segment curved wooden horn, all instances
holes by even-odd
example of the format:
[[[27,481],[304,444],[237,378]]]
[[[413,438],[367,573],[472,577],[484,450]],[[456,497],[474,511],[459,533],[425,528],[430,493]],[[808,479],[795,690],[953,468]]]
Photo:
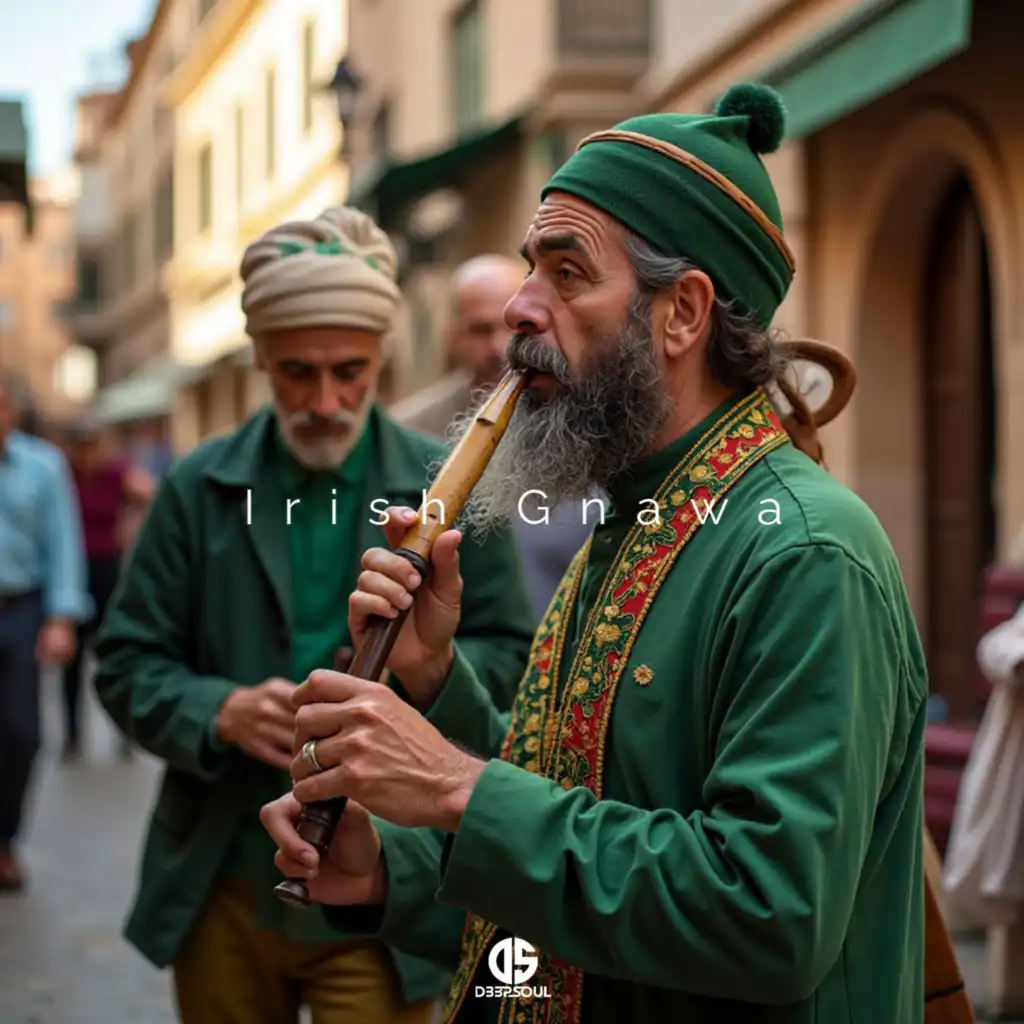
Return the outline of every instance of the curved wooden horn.
[[[856,387],[857,373],[852,361],[843,353],[834,347],[813,339],[798,339],[784,342],[786,348],[797,358],[813,362],[823,367],[832,378],[833,387],[823,407],[813,413],[814,427],[819,428],[832,421],[848,404]]]
[[[825,403],[820,410],[812,411],[793,381],[785,373],[774,384],[789,404],[790,412],[781,415],[783,425],[795,445],[818,464],[827,469],[822,446],[818,434],[819,428],[833,420],[848,404],[856,385],[856,373],[851,361],[836,348],[812,339],[798,339],[784,343],[793,358],[813,363],[825,369],[832,381],[832,387]]]

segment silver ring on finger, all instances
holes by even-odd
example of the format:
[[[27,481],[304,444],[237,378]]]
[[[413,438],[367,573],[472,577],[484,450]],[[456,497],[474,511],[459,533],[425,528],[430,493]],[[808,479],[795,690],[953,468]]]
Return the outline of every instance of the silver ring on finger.
[[[303,745],[301,752],[304,763],[309,771],[315,775],[324,771],[323,766],[317,761],[315,750],[316,740],[308,740]]]

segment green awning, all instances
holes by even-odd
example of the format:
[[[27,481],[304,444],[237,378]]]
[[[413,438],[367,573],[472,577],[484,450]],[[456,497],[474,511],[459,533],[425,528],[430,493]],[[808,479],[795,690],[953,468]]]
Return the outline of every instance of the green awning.
[[[0,101],[0,200],[20,202],[28,211],[30,206],[27,169],[28,155],[28,136],[23,113],[23,103],[19,100],[9,101]]]
[[[787,140],[805,137],[918,76],[966,48],[970,41],[972,0],[866,0],[853,13],[756,78],[780,91],[787,109]]]
[[[520,138],[523,117],[519,115],[498,126],[480,130],[462,137],[448,148],[407,162],[386,164],[353,186],[347,202],[371,214],[383,227],[391,227],[406,205],[436,190],[456,187],[473,173],[480,161],[500,153]]]

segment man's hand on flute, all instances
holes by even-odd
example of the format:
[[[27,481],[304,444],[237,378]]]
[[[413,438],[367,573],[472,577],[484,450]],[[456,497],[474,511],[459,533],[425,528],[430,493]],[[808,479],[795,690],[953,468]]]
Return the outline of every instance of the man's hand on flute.
[[[295,746],[296,756],[291,767],[294,798],[303,804],[345,796],[387,821],[406,827],[425,826],[455,832],[469,798],[485,764],[449,742],[431,723],[387,686],[341,673],[318,669],[297,689],[293,699],[297,708]],[[312,773],[300,752],[305,741],[315,739],[315,755],[323,771]]]
[[[438,537],[431,550],[432,572],[425,582],[407,560],[394,552],[408,531],[417,522],[417,512],[411,508],[389,507],[385,514],[387,521],[382,528],[391,550],[371,547],[361,558],[362,572],[349,601],[349,625],[354,644],[357,648],[372,616],[393,618],[402,610],[411,609],[387,662],[387,669],[399,680],[413,702],[422,710],[430,706],[448,676],[454,655],[454,639],[460,621],[463,581],[460,572],[458,550],[462,533],[451,528]]]
[[[354,801],[348,802],[325,858],[322,862],[316,849],[300,837],[296,828],[302,808],[298,800],[290,793],[262,807],[260,821],[278,848],[274,863],[286,878],[305,878],[311,898],[320,903],[335,905],[383,903],[386,893],[386,871],[381,856],[381,841],[367,810]]]
[[[432,575],[424,583],[403,557],[381,547],[368,550],[362,558],[363,569],[349,603],[349,626],[357,648],[372,616],[394,617],[399,610],[413,605],[386,665],[417,706],[411,706],[387,686],[339,672],[317,670],[292,694],[296,717],[292,770],[294,799],[303,804],[345,796],[381,818],[405,827],[428,826],[454,832],[484,764],[448,741],[418,710],[430,706],[447,679],[454,654],[454,637],[460,620],[462,585],[458,559],[459,531],[447,530],[432,545]],[[409,508],[389,508],[384,533],[392,549],[398,546],[418,514]],[[313,774],[300,753],[307,740],[315,740],[316,761],[324,770]]]

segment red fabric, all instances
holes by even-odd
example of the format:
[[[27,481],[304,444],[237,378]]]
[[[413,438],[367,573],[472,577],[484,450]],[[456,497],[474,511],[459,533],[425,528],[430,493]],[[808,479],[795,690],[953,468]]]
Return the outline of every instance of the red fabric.
[[[100,466],[86,476],[76,471],[74,476],[79,498],[87,557],[119,556],[121,552],[120,524],[124,503],[125,480],[128,472],[128,463],[113,461]]]
[[[926,756],[931,763],[957,766],[965,764],[970,755],[976,733],[974,724],[956,725],[945,723],[934,723],[928,726],[926,734]]]

